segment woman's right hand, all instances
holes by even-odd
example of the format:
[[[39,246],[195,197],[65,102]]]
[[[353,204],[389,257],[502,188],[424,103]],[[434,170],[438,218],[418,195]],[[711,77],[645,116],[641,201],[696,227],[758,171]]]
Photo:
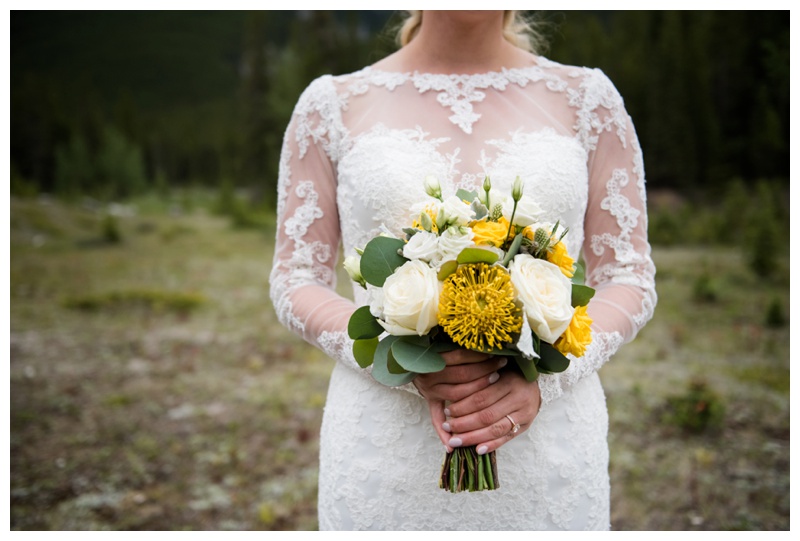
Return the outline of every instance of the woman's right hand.
[[[492,357],[488,354],[467,350],[460,349],[441,354],[446,363],[446,367],[441,371],[428,374],[420,374],[412,381],[421,395],[427,400],[433,425],[437,433],[449,452],[451,449],[447,442],[453,436],[442,427],[446,419],[444,410],[446,402],[456,402],[472,395],[484,389],[499,379],[498,370],[507,364],[508,360],[504,357]]]

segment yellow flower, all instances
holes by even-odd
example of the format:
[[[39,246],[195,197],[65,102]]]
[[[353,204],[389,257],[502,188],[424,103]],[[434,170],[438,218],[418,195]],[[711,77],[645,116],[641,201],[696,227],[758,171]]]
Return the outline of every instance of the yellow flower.
[[[514,300],[514,289],[510,280],[510,276],[505,268],[478,263],[461,266],[445,280],[439,299],[439,323],[447,334],[459,345],[471,350],[484,351],[500,348],[513,342],[512,334],[519,333],[522,327],[522,315]]]
[[[490,245],[501,249],[509,232],[509,221],[501,216],[497,222],[487,220],[475,221],[470,224],[474,234],[474,242],[478,245]],[[513,240],[515,232],[512,227],[509,240]]]
[[[432,223],[431,228],[431,232],[438,233],[438,228],[436,224],[438,209],[433,205],[428,205],[424,208],[423,212],[429,216]],[[412,228],[420,230],[425,230],[419,218],[412,221]]]
[[[567,329],[561,337],[556,341],[554,345],[558,351],[565,355],[570,353],[576,357],[582,357],[585,353],[586,349],[592,340],[591,331],[592,318],[587,315],[587,306],[577,306],[574,311],[573,317]]]
[[[574,259],[570,257],[563,242],[558,242],[557,244],[553,245],[547,253],[547,260],[559,267],[564,275],[568,278],[572,278],[574,274],[574,269],[575,263]]]

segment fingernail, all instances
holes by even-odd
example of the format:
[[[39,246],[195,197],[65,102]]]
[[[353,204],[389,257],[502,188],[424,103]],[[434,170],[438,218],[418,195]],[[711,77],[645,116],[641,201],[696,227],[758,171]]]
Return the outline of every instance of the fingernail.
[[[442,427],[445,431],[450,432],[452,431],[448,422],[444,422],[442,425]]]
[[[489,383],[491,384],[496,382],[500,377],[499,373],[495,372],[491,374],[489,378]]]
[[[487,453],[488,449],[489,448],[485,445],[482,445],[477,448],[477,452],[479,455],[483,455]]]
[[[501,368],[507,365],[508,361],[509,360],[505,357],[503,357],[500,362],[499,367]]]
[[[457,437],[453,437],[448,442],[450,446],[455,447],[459,447],[463,444],[461,439]]]
[[[447,453],[451,453],[452,452],[452,448],[448,447],[450,446],[445,446],[446,451]]]
[[[451,415],[450,410],[448,408],[444,408],[444,412],[445,416],[450,417]]]

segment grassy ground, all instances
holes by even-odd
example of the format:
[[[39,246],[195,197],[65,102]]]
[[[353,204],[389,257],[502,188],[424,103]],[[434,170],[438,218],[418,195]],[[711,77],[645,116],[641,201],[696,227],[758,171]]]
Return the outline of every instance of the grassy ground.
[[[11,201],[10,451],[11,528],[16,530],[157,529],[315,529],[318,432],[332,362],[278,325],[269,301],[267,284],[274,231],[233,230],[225,220],[205,212],[130,212],[118,207],[115,223],[106,222],[98,209],[65,206],[44,200]],[[780,299],[773,323],[788,317],[788,260],[770,281],[758,280],[732,249],[657,249],[659,304],[655,320],[600,373],[607,390],[611,422],[612,525],[616,529],[789,529],[789,327],[765,325],[772,298]]]

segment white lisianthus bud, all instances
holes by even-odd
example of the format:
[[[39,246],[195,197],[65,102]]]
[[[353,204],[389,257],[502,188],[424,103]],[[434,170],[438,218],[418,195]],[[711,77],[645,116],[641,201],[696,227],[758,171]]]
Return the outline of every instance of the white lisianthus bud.
[[[464,226],[474,219],[475,213],[470,204],[467,204],[457,196],[453,195],[444,200],[441,208],[444,213],[445,220],[447,225],[453,225]]]
[[[440,200],[442,199],[442,195],[441,186],[437,178],[433,175],[427,175],[424,180],[424,188],[426,193],[430,196]]]
[[[484,180],[483,184],[483,188],[484,192],[488,192],[490,191],[492,186],[491,183],[490,177],[487,175]]]
[[[393,336],[415,335],[423,336],[438,324],[438,306],[442,283],[438,281],[437,271],[421,261],[413,260],[405,263],[386,279],[383,288],[383,318],[377,321]]]
[[[361,274],[360,267],[360,257],[351,255],[346,257],[343,264],[345,269],[352,281],[359,283],[364,288],[366,284],[365,280]]]
[[[474,246],[473,240],[474,236],[472,229],[465,227],[450,227],[438,238],[439,260],[443,262],[452,260],[456,260],[463,249]]]
[[[520,254],[515,257],[508,267],[512,284],[519,300],[523,303],[523,310],[533,332],[543,341],[552,344],[564,333],[572,320],[574,309],[571,305],[572,286],[570,280],[564,276],[559,267],[542,259],[538,259],[526,254]]]
[[[427,231],[419,231],[413,235],[403,248],[403,256],[408,259],[413,260],[421,260],[426,262],[430,262],[438,257],[438,235]]]
[[[513,214],[513,225],[522,227],[526,227],[537,222],[543,211],[532,197],[523,194],[520,199],[515,202],[514,197],[510,196],[506,198],[503,204],[503,215],[507,220],[512,221],[512,212]],[[516,210],[513,209],[516,203]]]
[[[523,184],[521,179],[518,175],[513,183],[512,192],[512,197],[514,201],[518,201],[522,198],[523,192]]]

